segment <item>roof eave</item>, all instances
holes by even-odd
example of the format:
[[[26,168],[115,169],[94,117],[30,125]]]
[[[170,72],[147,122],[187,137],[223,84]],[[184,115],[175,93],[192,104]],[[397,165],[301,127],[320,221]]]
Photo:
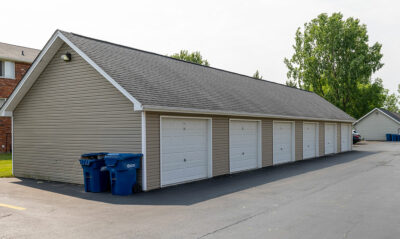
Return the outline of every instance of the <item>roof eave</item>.
[[[377,110],[388,117],[389,118],[399,124],[400,124],[400,121],[399,121],[387,114],[385,112],[378,108],[375,108],[369,112],[359,119],[352,124],[355,125],[364,119],[375,111]]]
[[[9,57],[0,57],[1,60],[6,61],[10,61],[18,63],[25,63],[30,64],[34,61],[33,60],[29,61],[27,60],[23,60],[15,58]]]
[[[352,123],[356,120],[334,119],[319,118],[309,117],[304,117],[284,115],[279,115],[259,113],[240,112],[234,111],[207,110],[207,109],[184,108],[178,107],[159,106],[149,105],[143,105],[143,111],[154,112],[164,112],[175,113],[198,114],[220,115],[224,115],[246,117],[270,118],[275,119],[286,119],[290,120],[291,119],[300,120],[319,121],[342,122],[348,123]]]

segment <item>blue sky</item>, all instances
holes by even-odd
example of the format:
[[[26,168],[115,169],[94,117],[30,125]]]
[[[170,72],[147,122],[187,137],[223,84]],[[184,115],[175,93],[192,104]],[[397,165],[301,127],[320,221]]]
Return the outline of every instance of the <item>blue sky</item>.
[[[400,7],[398,1],[342,0],[264,1],[227,1],[223,0],[215,1],[204,0],[200,1],[177,0],[165,1],[101,1],[78,1],[74,0],[64,1],[19,1],[3,1],[1,8],[3,22],[0,37],[0,42],[4,42],[36,48],[42,48],[55,30],[60,29],[162,54],[171,54],[181,49],[198,50],[215,67],[251,76],[258,69],[265,79],[281,83],[286,82],[286,67],[283,62],[283,57],[290,57],[293,52],[291,46],[294,42],[294,34],[297,28],[321,13],[342,12],[345,17],[354,16],[367,25],[371,44],[377,41],[383,44],[384,66],[374,77],[381,77],[386,88],[395,91],[400,81],[398,74],[400,67],[400,15],[397,11]]]

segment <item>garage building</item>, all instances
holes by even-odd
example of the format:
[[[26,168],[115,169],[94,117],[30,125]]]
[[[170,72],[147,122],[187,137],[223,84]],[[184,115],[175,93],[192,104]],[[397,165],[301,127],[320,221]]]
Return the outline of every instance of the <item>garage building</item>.
[[[400,134],[400,114],[398,113],[392,112],[382,108],[375,108],[364,116],[362,117],[354,123],[354,127],[360,134],[363,139],[368,140],[386,140],[386,134]]]
[[[139,180],[144,191],[196,180],[326,155],[351,150],[351,124],[354,119],[324,99],[314,93],[214,68],[177,60],[161,55],[61,31],[56,31],[2,109],[1,114],[13,118],[13,168],[15,176],[82,184],[82,173],[78,160],[81,153],[103,151],[144,153],[144,158]]]

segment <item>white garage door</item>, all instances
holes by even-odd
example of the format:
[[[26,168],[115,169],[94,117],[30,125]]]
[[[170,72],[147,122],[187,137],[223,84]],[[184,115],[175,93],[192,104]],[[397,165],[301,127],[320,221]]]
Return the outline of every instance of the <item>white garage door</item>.
[[[206,178],[209,174],[209,126],[207,119],[181,118],[177,118],[161,117],[161,135],[160,139],[161,153],[161,186],[180,183],[198,179]]]
[[[350,126],[346,124],[342,124],[341,127],[341,151],[349,151],[350,149]]]
[[[325,154],[330,154],[335,153],[335,142],[336,138],[335,129],[335,125],[333,124],[325,124]]]
[[[229,131],[230,138],[229,144],[230,146],[230,172],[236,172],[256,168],[261,166],[261,156],[259,150],[260,145],[259,138],[259,121],[230,120],[230,133]]]
[[[294,130],[292,122],[274,122],[273,127],[273,164],[279,164],[294,161],[293,148],[293,138],[294,140],[293,130]]]
[[[317,156],[317,145],[318,139],[317,134],[318,136],[317,129],[317,124],[315,123],[304,123],[303,128],[303,159],[312,158],[318,157]]]

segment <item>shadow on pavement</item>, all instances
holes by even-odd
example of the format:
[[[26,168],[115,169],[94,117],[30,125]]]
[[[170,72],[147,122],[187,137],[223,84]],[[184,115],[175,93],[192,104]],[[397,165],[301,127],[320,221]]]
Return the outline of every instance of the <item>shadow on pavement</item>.
[[[78,198],[113,204],[130,205],[190,205],[229,194],[272,182],[282,179],[333,166],[350,162],[377,153],[373,151],[354,151],[308,160],[304,160],[293,163],[270,167],[229,175],[221,176],[213,178],[151,191],[139,193],[129,196],[114,196],[109,193],[85,193],[83,185],[78,185],[44,181],[39,184],[37,180],[20,178],[21,182],[14,183],[25,186]]]

